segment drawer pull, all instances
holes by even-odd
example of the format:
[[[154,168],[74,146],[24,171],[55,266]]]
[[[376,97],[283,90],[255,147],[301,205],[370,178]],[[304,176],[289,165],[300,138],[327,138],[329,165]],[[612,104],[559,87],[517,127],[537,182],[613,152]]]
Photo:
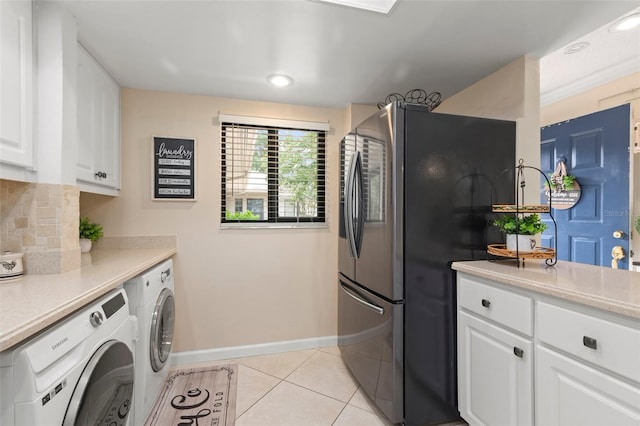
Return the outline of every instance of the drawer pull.
[[[489,308],[491,303],[490,301],[486,299],[482,299],[482,301],[481,302],[483,307],[488,308]]]
[[[587,336],[583,336],[583,342],[584,346],[585,346],[592,349],[597,349],[597,340],[593,338]]]
[[[524,352],[523,350],[517,347],[514,347],[513,349],[514,355],[520,358],[523,358]]]

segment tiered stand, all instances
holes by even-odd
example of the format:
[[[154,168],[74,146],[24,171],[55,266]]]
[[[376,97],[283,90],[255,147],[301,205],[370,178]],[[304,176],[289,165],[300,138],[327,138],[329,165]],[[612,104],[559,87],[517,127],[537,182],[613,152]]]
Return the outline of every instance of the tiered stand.
[[[538,171],[545,179],[547,183],[547,187],[551,188],[550,182],[547,176],[540,169],[529,166],[525,166],[521,158],[516,167],[516,178],[520,191],[516,190],[515,198],[516,204],[493,204],[492,211],[498,213],[512,213],[516,215],[528,214],[533,213],[548,214],[553,222],[554,230],[554,244],[557,244],[557,224],[552,213],[552,201],[550,196],[548,204],[534,205],[523,205],[519,202],[524,198],[525,181],[523,172],[526,168]],[[491,244],[487,246],[487,252],[492,255],[499,257],[517,259],[518,268],[522,262],[523,267],[525,259],[544,259],[547,265],[552,266],[557,263],[556,248],[540,247],[536,247],[531,251],[521,252],[516,244],[516,250],[507,250],[506,244]],[[503,173],[507,172],[512,169],[507,169]]]

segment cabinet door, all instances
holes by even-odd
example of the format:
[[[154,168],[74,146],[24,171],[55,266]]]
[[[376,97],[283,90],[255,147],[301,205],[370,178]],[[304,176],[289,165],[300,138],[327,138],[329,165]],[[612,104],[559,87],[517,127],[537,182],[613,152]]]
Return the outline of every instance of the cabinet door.
[[[120,173],[119,167],[120,157],[120,107],[119,86],[86,51],[79,44],[78,49],[77,83],[78,121],[78,149],[77,180],[81,183],[87,183],[103,187],[118,189]]]
[[[458,384],[459,408],[461,416],[471,425],[533,425],[533,399],[532,345],[531,341],[516,335],[490,323],[459,310],[458,317]]]
[[[0,32],[2,43],[0,66],[0,161],[25,168],[33,167],[32,119],[33,115],[32,44],[32,10],[31,1],[0,1]]]
[[[542,425],[596,425],[609,426],[640,425],[640,388],[587,365],[537,344],[536,351],[536,422]]]

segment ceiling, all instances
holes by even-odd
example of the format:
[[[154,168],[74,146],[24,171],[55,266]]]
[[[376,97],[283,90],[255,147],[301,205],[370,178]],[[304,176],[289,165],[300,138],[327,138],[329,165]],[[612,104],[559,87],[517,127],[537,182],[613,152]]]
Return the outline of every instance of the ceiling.
[[[344,107],[352,103],[376,104],[392,92],[404,93],[415,88],[440,92],[447,98],[524,54],[543,57],[637,7],[638,1],[512,0],[500,1],[478,0],[399,0],[388,15],[311,0],[180,0],[166,1],[144,0],[59,0],[77,19],[78,39],[122,86],[134,88],[328,107]],[[561,56],[552,65],[553,75],[542,78],[542,92],[557,90],[552,81],[575,81],[575,75],[569,77]],[[277,88],[266,83],[266,76],[283,72],[294,78],[293,86]]]

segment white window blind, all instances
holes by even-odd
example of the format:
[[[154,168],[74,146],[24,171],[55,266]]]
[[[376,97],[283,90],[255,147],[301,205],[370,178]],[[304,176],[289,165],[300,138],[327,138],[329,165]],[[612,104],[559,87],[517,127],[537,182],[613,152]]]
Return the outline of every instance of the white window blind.
[[[325,222],[326,214],[325,173],[325,147],[326,131],[317,129],[324,123],[315,123],[264,119],[244,120],[240,116],[221,115],[222,181],[222,204],[221,219],[222,223],[247,222],[285,223],[296,222]],[[306,123],[307,127],[286,127],[282,124],[299,126]],[[223,121],[233,119],[237,122]],[[254,124],[245,124],[248,120]]]

